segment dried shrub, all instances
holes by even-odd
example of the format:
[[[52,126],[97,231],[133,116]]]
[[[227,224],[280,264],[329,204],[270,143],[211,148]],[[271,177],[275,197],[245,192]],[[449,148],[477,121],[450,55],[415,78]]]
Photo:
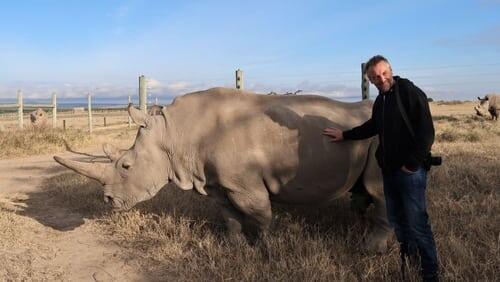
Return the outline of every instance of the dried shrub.
[[[89,134],[81,130],[71,130],[63,131],[59,129],[53,129],[49,130],[25,130],[6,132],[0,132],[0,146],[2,149],[0,152],[0,158],[18,157],[23,156],[49,153],[64,150],[64,140],[71,144],[78,146],[89,144],[91,140]]]

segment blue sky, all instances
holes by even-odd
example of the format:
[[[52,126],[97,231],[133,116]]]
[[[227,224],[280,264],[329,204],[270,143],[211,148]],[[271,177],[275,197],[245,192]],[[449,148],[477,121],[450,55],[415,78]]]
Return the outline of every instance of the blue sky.
[[[0,98],[14,98],[17,89],[22,89],[26,98],[49,98],[52,91],[56,91],[61,98],[84,97],[89,91],[102,98],[137,95],[138,76],[144,74],[150,81],[150,94],[165,102],[174,96],[196,90],[217,86],[234,87],[234,71],[239,68],[244,71],[244,88],[263,93],[274,91],[279,93],[301,89],[305,92],[337,98],[360,95],[360,64],[376,54],[383,54],[392,62],[394,73],[411,79],[431,97],[444,100],[473,99],[477,96],[500,91],[500,0],[452,1],[253,1],[21,1],[2,1],[0,13]],[[370,95],[374,96],[378,93],[372,86]]]

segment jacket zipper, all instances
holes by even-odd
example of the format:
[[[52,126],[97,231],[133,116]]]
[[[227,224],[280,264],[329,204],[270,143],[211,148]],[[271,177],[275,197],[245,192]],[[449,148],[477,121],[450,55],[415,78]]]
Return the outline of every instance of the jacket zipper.
[[[387,167],[385,156],[386,155],[385,138],[385,115],[386,99],[385,94],[382,94],[383,99],[382,118],[382,132],[381,141],[383,150],[382,151],[383,169]]]

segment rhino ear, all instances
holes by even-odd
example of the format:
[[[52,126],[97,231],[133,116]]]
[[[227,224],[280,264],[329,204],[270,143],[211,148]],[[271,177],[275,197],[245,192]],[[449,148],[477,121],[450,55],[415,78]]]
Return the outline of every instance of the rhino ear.
[[[120,158],[122,154],[122,151],[116,148],[112,145],[108,143],[105,143],[103,146],[103,150],[107,157],[112,161],[114,161]]]
[[[168,126],[172,126],[172,120],[168,112],[167,113],[167,109],[165,106],[161,108],[161,113],[163,116],[165,120],[165,124]]]
[[[148,118],[148,115],[139,110],[134,107],[133,106],[131,102],[128,107],[128,112],[133,121],[138,125],[144,127],[146,127],[146,122]]]
[[[174,136],[177,134],[177,131],[175,123],[168,111],[167,106],[165,106],[161,109],[161,113],[163,116],[165,121],[165,125],[167,132],[167,134],[171,134],[169,135]]]

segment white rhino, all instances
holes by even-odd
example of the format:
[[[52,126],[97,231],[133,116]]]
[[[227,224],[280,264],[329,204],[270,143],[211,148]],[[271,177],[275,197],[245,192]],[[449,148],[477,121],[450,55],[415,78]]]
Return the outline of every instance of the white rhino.
[[[49,125],[46,112],[42,109],[41,108],[37,108],[36,110],[30,113],[30,120],[32,128],[37,130],[41,130],[45,129],[49,127]]]
[[[105,151],[112,163],[87,163],[74,161],[54,156],[57,162],[79,173],[99,181],[104,187],[104,199],[117,210],[129,209],[139,202],[150,199],[163,187],[171,181],[184,190],[194,189],[199,193],[215,199],[220,207],[230,235],[237,235],[243,232],[267,231],[272,221],[271,202],[278,202],[318,206],[344,195],[358,180],[364,184],[375,205],[374,227],[367,241],[370,250],[383,251],[386,247],[389,230],[384,203],[381,172],[376,163],[374,154],[379,139],[373,138],[361,141],[332,142],[322,134],[325,127],[351,128],[364,122],[370,117],[373,102],[343,103],[319,96],[308,95],[292,96],[278,96],[261,95],[239,90],[220,88],[192,93],[176,98],[173,103],[163,108],[161,117],[146,115],[130,105],[128,109],[133,121],[140,126],[134,145],[128,150],[119,152],[107,146]]]
[[[498,120],[498,118],[500,111],[500,95],[490,94],[491,95],[487,95],[483,98],[478,97],[480,104],[474,107],[478,116],[486,116],[488,112],[489,112],[492,118],[492,120]]]

